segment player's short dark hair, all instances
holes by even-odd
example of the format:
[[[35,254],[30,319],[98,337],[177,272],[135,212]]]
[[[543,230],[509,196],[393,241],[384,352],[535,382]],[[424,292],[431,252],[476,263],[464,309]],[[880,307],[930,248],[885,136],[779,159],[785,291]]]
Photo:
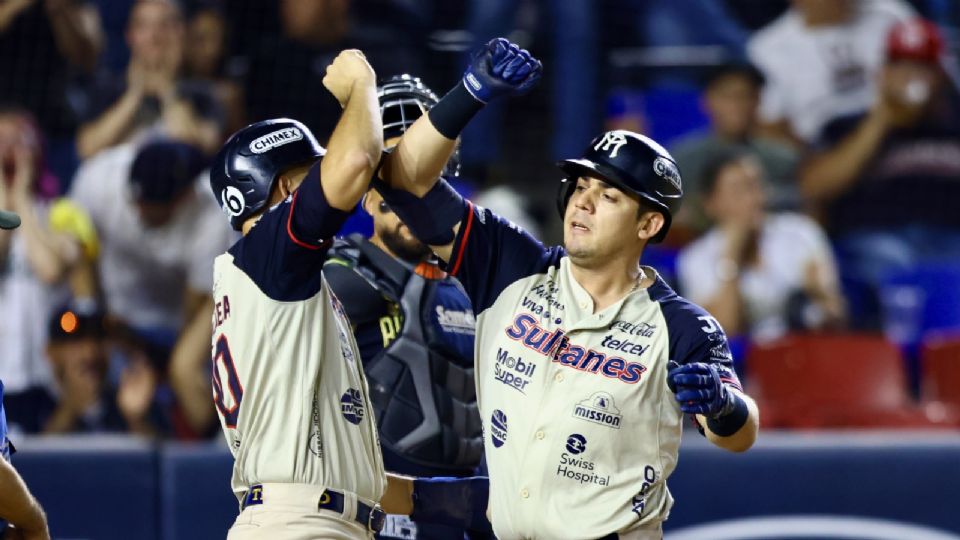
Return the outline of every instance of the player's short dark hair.
[[[637,198],[639,205],[637,215],[638,218],[642,216],[648,212],[652,212],[663,213],[663,210],[656,207],[641,198]]]
[[[760,70],[748,62],[742,61],[725,63],[708,70],[703,82],[703,87],[705,91],[709,91],[712,87],[721,81],[730,77],[741,77],[745,79],[759,90],[765,84],[765,79]]]

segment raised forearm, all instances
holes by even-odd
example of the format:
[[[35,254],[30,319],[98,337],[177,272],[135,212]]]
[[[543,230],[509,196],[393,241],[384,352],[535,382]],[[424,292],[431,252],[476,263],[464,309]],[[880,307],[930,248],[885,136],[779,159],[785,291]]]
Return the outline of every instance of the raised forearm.
[[[210,383],[205,369],[210,359],[211,314],[213,310],[213,301],[208,295],[196,308],[181,333],[172,353],[170,366],[171,374],[171,384],[187,421],[195,431],[202,433],[207,430],[214,418],[214,410],[211,395]]]
[[[77,136],[77,151],[82,158],[88,158],[104,149],[119,143],[131,130],[142,99],[142,93],[131,88],[115,103],[97,118],[81,126]]]
[[[79,5],[69,0],[47,1],[47,9],[57,48],[68,61],[86,72],[91,73],[95,68],[102,45],[102,38],[100,30],[99,17],[95,7],[88,5]]]
[[[421,197],[433,187],[456,147],[458,133],[483,105],[468,92],[461,81],[427,114],[420,117],[403,135],[397,146],[384,165],[383,178],[396,188],[403,189]]]
[[[829,201],[841,195],[854,184],[878,149],[887,133],[886,124],[879,113],[871,112],[855,130],[837,146],[813,157],[802,167],[800,174],[800,189],[806,197],[819,201]]]
[[[332,207],[346,211],[351,210],[368,190],[369,184],[381,155],[383,147],[382,127],[375,87],[371,81],[367,82],[358,80],[354,84],[349,98],[346,102],[340,119],[330,138],[326,154],[321,163],[321,179],[325,197]]]

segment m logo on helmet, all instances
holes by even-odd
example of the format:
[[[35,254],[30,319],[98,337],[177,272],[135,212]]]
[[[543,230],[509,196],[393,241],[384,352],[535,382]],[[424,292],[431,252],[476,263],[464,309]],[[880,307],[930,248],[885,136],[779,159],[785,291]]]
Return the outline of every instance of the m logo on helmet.
[[[239,216],[244,210],[246,206],[245,199],[241,191],[237,188],[233,186],[229,186],[221,191],[221,209],[231,217]]]
[[[616,158],[620,147],[627,143],[627,139],[624,134],[617,132],[608,132],[603,135],[603,137],[593,148],[594,150],[608,152],[610,158]]]
[[[657,175],[670,181],[673,186],[678,190],[682,189],[681,184],[681,180],[679,172],[675,164],[668,160],[662,157],[657,157],[654,161],[653,165],[654,171]]]
[[[303,133],[298,129],[294,127],[287,127],[264,135],[252,141],[249,146],[250,150],[256,154],[261,154],[270,150],[288,143],[303,139]]]

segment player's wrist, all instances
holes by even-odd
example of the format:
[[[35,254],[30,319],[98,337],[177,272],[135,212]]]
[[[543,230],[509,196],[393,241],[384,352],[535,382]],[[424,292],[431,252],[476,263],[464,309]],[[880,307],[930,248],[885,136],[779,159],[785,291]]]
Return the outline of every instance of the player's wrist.
[[[452,140],[457,139],[462,131],[477,112],[482,109],[485,103],[473,95],[466,87],[467,82],[463,80],[452,89],[433,107],[428,112],[428,116],[435,129],[445,137]]]
[[[727,390],[728,401],[717,415],[717,416],[707,419],[707,427],[715,434],[719,436],[725,437],[733,435],[745,425],[749,416],[749,409],[745,400],[735,392]]]
[[[393,188],[381,180],[375,178],[370,184],[381,194],[385,201],[401,220],[421,242],[431,246],[444,246],[455,240],[453,229],[464,217],[467,204],[464,198],[447,182],[440,178],[423,197],[418,197],[404,190]]]

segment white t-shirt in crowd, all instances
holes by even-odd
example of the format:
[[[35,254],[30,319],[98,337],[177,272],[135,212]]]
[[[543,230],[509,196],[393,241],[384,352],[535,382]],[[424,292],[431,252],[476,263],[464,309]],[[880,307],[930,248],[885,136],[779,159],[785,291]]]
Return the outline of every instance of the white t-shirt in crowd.
[[[755,34],[748,43],[747,51],[752,62],[763,72],[766,82],[761,96],[760,117],[767,122],[787,120],[797,136],[808,142],[814,142],[825,124],[835,118],[864,111],[873,103],[877,74],[884,61],[886,37],[889,30],[896,22],[911,18],[915,14],[904,0],[855,0],[858,4],[856,16],[846,25],[808,28],[799,14],[792,9]]]
[[[194,195],[182,202],[169,223],[160,228],[148,228],[141,223],[129,185],[129,174],[138,149],[135,144],[123,144],[99,153],[82,164],[76,175],[70,196],[88,211],[96,227],[101,245],[99,268],[108,311],[135,327],[178,329],[182,323],[184,294],[187,289],[206,294],[212,289],[213,261],[235,241],[237,236],[230,228],[210,190],[206,171],[197,178]]]
[[[762,342],[780,337],[788,331],[786,307],[789,296],[797,290],[803,288],[808,265],[814,260],[831,275],[823,276],[830,281],[836,279],[836,268],[832,252],[824,233],[814,221],[804,215],[791,213],[769,214],[763,225],[759,242],[760,263],[758,267],[745,269],[740,275],[739,283],[752,339]],[[682,293],[693,302],[707,305],[723,284],[719,276],[721,259],[725,256],[727,241],[725,233],[716,227],[681,251],[678,261],[679,282]]]
[[[45,354],[48,320],[52,310],[67,300],[69,294],[65,286],[51,286],[42,282],[32,270],[27,257],[25,238],[22,232],[13,230],[11,243],[0,273],[0,356],[0,376],[6,392],[11,394],[23,391],[34,386],[48,386],[52,381],[49,366]],[[40,223],[47,223],[48,204],[36,203],[35,210]]]

